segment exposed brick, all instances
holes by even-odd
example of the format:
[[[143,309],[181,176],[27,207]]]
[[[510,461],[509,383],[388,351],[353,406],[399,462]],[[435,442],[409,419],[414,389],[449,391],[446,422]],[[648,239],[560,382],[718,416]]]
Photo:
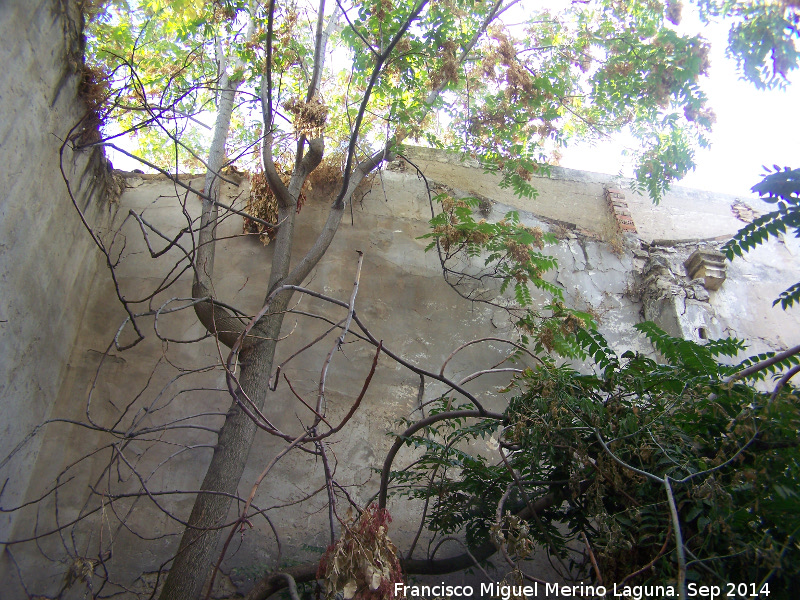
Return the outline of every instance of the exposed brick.
[[[605,188],[605,196],[610,209],[611,213],[615,220],[619,231],[624,232],[636,233],[637,230],[627,203],[625,200],[625,195],[623,191],[616,188]]]

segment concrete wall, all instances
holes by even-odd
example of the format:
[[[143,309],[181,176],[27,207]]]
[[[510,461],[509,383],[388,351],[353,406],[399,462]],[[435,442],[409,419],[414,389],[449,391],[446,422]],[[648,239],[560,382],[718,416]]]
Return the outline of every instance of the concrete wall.
[[[112,550],[107,566],[115,584],[144,593],[153,586],[159,566],[177,549],[181,524],[191,510],[192,494],[175,492],[197,490],[208,463],[217,428],[230,402],[219,360],[225,355],[210,338],[194,344],[179,343],[204,335],[190,308],[158,316],[158,338],[153,315],[138,318],[146,339],[129,351],[106,351],[125,318],[107,273],[100,269],[91,283],[85,311],[51,417],[64,420],[49,425],[27,497],[34,500],[58,482],[65,485],[17,519],[15,539],[55,529],[55,503],[61,524],[84,515],[82,523],[33,544],[11,547],[30,592],[42,593],[57,591],[68,563],[77,556],[96,557]],[[617,349],[652,350],[632,328],[649,306],[667,306],[659,317],[667,329],[675,318],[691,336],[703,328],[711,335],[737,334],[752,341],[755,351],[782,348],[800,338],[797,316],[770,307],[780,290],[800,278],[791,243],[774,243],[728,266],[728,278],[718,291],[704,292],[686,277],[682,262],[699,245],[718,247],[719,241],[682,241],[708,213],[724,214],[729,199],[713,197],[707,202],[686,191],[670,209],[687,215],[667,226],[640,218],[640,235],[619,233],[605,198],[606,177],[558,169],[554,179],[535,182],[542,192],[536,202],[520,202],[497,191],[495,181],[478,168],[454,163],[451,157],[420,152],[411,158],[435,188],[487,197],[489,220],[501,219],[508,210],[518,210],[523,222],[556,232],[561,242],[549,248],[561,265],[553,277],[563,286],[570,305],[597,313],[601,329]],[[329,252],[308,279],[308,288],[346,301],[351,292],[358,249],[365,254],[356,308],[375,336],[404,359],[435,372],[458,345],[480,337],[514,337],[506,313],[494,306],[468,303],[443,282],[436,254],[424,252],[430,207],[427,190],[414,170],[398,161],[380,173],[358,193],[351,221],[343,223]],[[358,503],[366,503],[378,489],[376,473],[401,418],[418,416],[419,376],[383,357],[362,407],[330,450],[338,481]],[[267,509],[280,534],[284,560],[313,560],[329,542],[324,491],[305,504],[282,507],[320,489],[324,478],[317,458],[297,453],[279,462],[256,495],[255,505]],[[183,251],[177,247],[156,260],[148,256],[136,221],[118,219],[119,234],[110,252],[118,261],[119,282],[125,298],[143,298],[171,274],[179,276],[173,288],[140,305],[140,312],[185,306],[191,284],[190,273],[171,270]],[[252,315],[263,302],[272,249],[241,235],[241,219],[231,215],[220,225],[215,282],[217,297]],[[119,215],[133,209],[165,236],[174,236],[199,214],[199,202],[159,177],[129,175]],[[273,567],[278,559],[274,537],[266,521],[256,520],[225,565],[219,597],[248,587],[259,570]],[[325,394],[331,423],[342,417],[361,388],[375,349],[352,338],[333,360]],[[302,313],[313,313],[337,322],[343,311],[306,295],[285,320],[277,361],[285,360],[327,330],[330,324]],[[313,402],[324,357],[334,342],[331,336],[289,363],[284,371],[299,394]],[[493,340],[465,350],[447,365],[446,373],[456,380],[502,361],[511,348]],[[295,435],[310,415],[281,380],[265,411],[272,424]],[[316,189],[301,212],[296,247],[298,255],[309,247],[324,221],[331,194]],[[286,444],[259,432],[238,492],[244,497],[264,467]],[[395,519],[391,535],[402,549],[413,538],[419,506],[397,499],[389,505]],[[501,410],[506,400],[496,391],[509,380],[505,375],[481,378],[467,385],[492,409]],[[229,201],[241,204],[247,194],[247,182],[224,189]],[[434,399],[445,390],[441,384],[427,380],[422,400]],[[657,261],[665,265],[666,288],[648,276]],[[706,237],[717,237],[740,227],[734,219],[723,228],[715,223]],[[110,497],[141,492],[143,482],[157,500]],[[640,208],[636,196],[625,191],[632,213]],[[134,339],[129,326],[118,337],[121,344]],[[410,450],[401,454],[396,465],[414,458]],[[12,593],[24,597],[16,577]],[[488,298],[497,300],[497,290],[485,289]],[[180,242],[186,250],[192,243],[185,235]],[[102,433],[92,423],[115,430]],[[164,243],[151,236],[156,250]]]
[[[651,254],[664,257],[677,287],[670,292],[672,309],[685,316],[687,306],[702,306],[712,338],[731,334],[747,340],[754,352],[792,347],[800,337],[800,318],[791,310],[785,311],[771,305],[781,292],[800,279],[800,242],[791,236],[774,239],[732,262],[726,262],[727,279],[720,289],[707,291],[699,301],[691,290],[683,262],[698,248],[717,250],[734,234],[756,216],[774,210],[774,205],[763,202],[746,189],[741,196],[718,194],[676,186],[667,193],[659,205],[655,205],[646,197],[631,190],[626,182],[610,175],[553,167],[550,178],[533,180],[539,195],[533,200],[515,199],[509,190],[498,188],[499,178],[482,172],[478,163],[422,148],[409,150],[409,158],[433,182],[445,184],[465,195],[491,198],[498,210],[504,205],[520,209],[553,225],[556,231],[570,238],[604,241],[618,251],[623,244],[632,257],[633,287],[627,289],[628,295],[641,300],[645,297],[653,299],[653,290],[643,289]],[[597,269],[590,278],[572,283],[559,276],[559,281],[569,290],[573,284],[581,295],[597,298],[602,291],[612,292],[607,279],[598,280]],[[686,316],[683,329],[671,329],[667,320],[659,324],[675,336],[693,332],[698,342],[697,329],[703,325],[699,321],[692,326]],[[618,191],[622,201],[624,216],[610,205],[607,190]],[[399,166],[413,178],[415,171],[410,166]],[[620,229],[619,218],[633,226]],[[653,316],[643,308],[641,314],[649,319]]]
[[[344,223],[327,255],[309,278],[309,288],[345,300],[350,296],[358,249],[365,255],[356,306],[375,336],[401,357],[436,372],[458,345],[483,336],[506,337],[514,335],[505,312],[494,307],[466,302],[444,283],[436,254],[424,252],[430,207],[426,190],[414,175],[387,170],[373,180],[354,209],[354,225]],[[125,317],[108,277],[100,271],[93,283],[79,341],[75,344],[53,419],[116,426],[118,432],[161,425],[194,414],[224,413],[229,403],[216,344],[210,339],[194,345],[160,342],[153,332],[154,318],[140,319],[148,338],[131,350],[101,358]],[[184,429],[162,434],[133,436],[129,440],[65,422],[50,425],[28,498],[35,498],[56,480],[70,482],[18,521],[16,539],[55,527],[54,506],[57,501],[62,522],[98,508],[103,500],[87,492],[89,483],[114,493],[137,492],[140,486],[126,465],[108,470],[112,442],[144,475],[156,470],[146,486],[156,492],[198,489],[216,437],[206,429]],[[377,490],[376,470],[392,440],[385,434],[398,429],[395,419],[417,416],[419,376],[383,358],[361,409],[331,449],[338,480],[358,503],[366,503]],[[104,523],[99,511],[68,532],[77,549],[68,553],[94,556],[114,538],[115,557],[109,564],[116,582],[132,589],[147,589],[161,563],[177,548],[180,525],[145,499],[133,504],[123,500],[114,504],[116,515],[127,515],[127,528],[121,528],[107,510]],[[631,282],[632,256],[617,257],[603,243],[571,234],[562,246],[552,248],[564,265],[556,277],[567,284],[570,301],[602,312],[604,326],[615,338],[637,343],[628,327],[638,320],[638,304],[622,295]],[[252,314],[261,306],[272,250],[255,239],[240,237],[241,221],[238,217],[227,219],[220,228],[215,287],[220,299]],[[119,282],[126,298],[142,297],[159,284],[181,252],[175,250],[154,261],[144,250],[136,221],[126,221],[111,254],[119,258]],[[318,494],[308,505],[269,512],[280,531],[285,559],[314,558],[328,543],[324,494]],[[176,235],[187,222],[181,213],[182,193],[166,180],[133,177],[121,201],[124,212],[132,208],[166,236]],[[326,391],[331,423],[342,417],[361,388],[375,349],[352,339],[334,358]],[[323,481],[320,462],[300,453],[281,461],[255,498],[257,506],[281,505],[317,490]],[[244,590],[253,571],[274,564],[277,546],[263,520],[243,541],[243,546],[225,568]],[[323,360],[334,340],[330,337],[283,369],[299,394],[313,400]],[[495,340],[462,352],[449,364],[446,373],[455,380],[502,361],[513,349]],[[61,581],[65,564],[45,560],[34,547],[19,548],[16,557],[24,574],[36,569],[36,579],[25,581],[29,588],[45,594]],[[329,328],[325,322],[296,314],[286,318],[278,360],[284,360]],[[297,434],[299,419],[307,422],[308,412],[294,398],[285,382],[281,382],[265,412],[275,426]],[[325,220],[329,197],[313,193],[302,212],[296,251],[308,248]],[[260,433],[239,491],[245,497],[261,469],[285,444]],[[178,339],[193,339],[203,334],[192,312],[188,310],[159,317],[160,333]],[[412,538],[419,507],[402,502],[391,505],[396,520],[392,538],[406,546]],[[467,385],[492,409],[502,410],[504,400],[495,391],[508,381],[505,375],[483,378]],[[158,503],[179,518],[186,518],[193,502],[190,495],[166,495]],[[295,309],[339,320],[343,311],[306,296]],[[158,295],[150,305],[156,308],[173,296],[189,296],[191,277],[185,272],[172,291]],[[52,535],[40,543],[46,555],[64,554],[61,538]],[[182,423],[214,428],[221,424],[221,416],[206,416]],[[423,400],[434,398],[444,391],[443,385],[428,380]],[[489,218],[500,218],[511,207],[496,203]],[[199,203],[191,198],[185,206],[193,218],[199,213]],[[546,222],[523,212],[525,223],[547,227]],[[230,199],[246,195],[246,182],[241,189],[226,189]],[[132,339],[129,327],[119,337],[123,343]],[[136,539],[136,534],[159,538],[149,543]],[[107,448],[69,468],[95,449]]]
[[[4,0],[0,5],[0,155],[2,155],[0,213],[0,405],[3,411],[0,426],[0,456],[5,457],[39,424],[49,417],[80,325],[99,253],[85,230],[68,195],[59,167],[59,146],[87,110],[77,98],[78,70],[82,60],[81,16],[76,3],[51,0]],[[108,220],[111,208],[106,200],[107,166],[100,151],[76,153],[66,149],[63,166],[78,205],[93,226]],[[15,474],[14,484],[3,487],[2,505],[5,509],[19,503],[24,495],[40,442],[37,436],[4,466],[6,471]],[[15,515],[6,513],[0,515],[0,539],[7,539]]]

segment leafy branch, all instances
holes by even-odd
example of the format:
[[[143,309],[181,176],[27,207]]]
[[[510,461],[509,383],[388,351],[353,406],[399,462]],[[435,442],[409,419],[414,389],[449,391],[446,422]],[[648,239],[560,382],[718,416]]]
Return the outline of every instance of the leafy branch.
[[[761,182],[752,187],[752,191],[759,194],[763,201],[779,206],[776,210],[759,217],[736,233],[732,239],[723,246],[723,251],[730,261],[736,256],[741,257],[745,253],[764,243],[771,237],[777,237],[786,233],[788,229],[793,231],[795,237],[800,237],[800,169],[791,169],[785,166],[782,171],[776,164],[773,171],[768,170]],[[784,310],[800,301],[800,281],[782,292],[772,305],[780,304]]]

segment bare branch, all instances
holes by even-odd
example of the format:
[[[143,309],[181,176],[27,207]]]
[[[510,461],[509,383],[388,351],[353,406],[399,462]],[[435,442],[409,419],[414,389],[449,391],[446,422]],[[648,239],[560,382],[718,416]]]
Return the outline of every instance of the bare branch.
[[[800,344],[763,361],[761,361],[734,374],[724,380],[723,383],[728,384],[740,379],[748,377],[777,363],[785,359],[800,353]]]

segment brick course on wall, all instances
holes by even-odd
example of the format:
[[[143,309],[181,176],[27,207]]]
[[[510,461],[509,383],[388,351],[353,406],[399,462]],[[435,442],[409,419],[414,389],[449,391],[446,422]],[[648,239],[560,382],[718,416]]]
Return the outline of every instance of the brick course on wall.
[[[625,199],[625,193],[619,189],[609,187],[605,189],[605,196],[618,230],[622,233],[638,233],[628,205]]]

